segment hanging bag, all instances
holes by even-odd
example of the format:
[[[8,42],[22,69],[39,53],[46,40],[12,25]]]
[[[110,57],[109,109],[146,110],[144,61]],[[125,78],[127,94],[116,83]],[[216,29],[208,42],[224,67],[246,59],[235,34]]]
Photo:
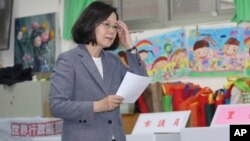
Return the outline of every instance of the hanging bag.
[[[235,81],[234,85],[235,83],[235,88],[236,86],[239,90],[240,94],[240,103],[250,103],[250,77],[241,77],[243,78],[239,78]]]

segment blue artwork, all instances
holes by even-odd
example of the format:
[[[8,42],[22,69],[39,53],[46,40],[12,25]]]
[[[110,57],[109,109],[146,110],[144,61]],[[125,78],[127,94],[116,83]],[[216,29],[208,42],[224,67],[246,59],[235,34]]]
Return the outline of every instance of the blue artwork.
[[[177,29],[179,30],[170,31],[163,34],[161,34],[140,40],[136,42],[136,46],[138,50],[141,59],[144,63],[147,69],[148,75],[152,77],[153,77],[153,82],[161,82],[188,74],[189,69],[188,68],[188,55],[184,45],[185,43],[185,33],[183,29]],[[119,49],[114,52],[119,55],[123,60],[126,64],[126,60],[124,51],[120,47]]]
[[[189,65],[191,70],[190,75],[193,76],[225,76],[238,74],[242,74],[245,68],[244,60],[246,59],[245,54],[243,40],[244,42],[243,35],[243,27],[229,27],[221,28],[223,27],[213,28],[203,28],[198,30],[196,29],[192,29],[187,32],[187,38],[188,40],[187,47],[189,54]]]
[[[22,64],[24,68],[32,68],[33,72],[50,72],[52,69],[55,63],[55,49],[56,47],[55,42],[56,44],[55,37],[55,13],[51,13],[49,14],[33,16],[29,17],[19,18],[15,20],[15,64]]]

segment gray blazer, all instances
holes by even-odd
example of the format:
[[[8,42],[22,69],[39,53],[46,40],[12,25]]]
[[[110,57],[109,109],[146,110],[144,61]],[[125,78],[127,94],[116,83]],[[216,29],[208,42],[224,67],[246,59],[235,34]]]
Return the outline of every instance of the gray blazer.
[[[133,54],[126,51],[129,67],[125,67],[117,56],[108,51],[102,51],[100,56],[102,61],[103,69],[103,79],[101,76],[94,62],[84,45],[79,45],[79,46],[66,52],[60,54],[58,58],[51,77],[51,86],[49,99],[50,101],[50,109],[53,115],[58,118],[62,118],[64,120],[63,124],[62,141],[111,141],[113,134],[117,141],[125,141],[125,134],[123,130],[119,107],[115,111],[95,113],[93,111],[93,102],[112,94],[116,94],[118,88],[121,83],[126,72],[129,71],[137,74],[146,76],[147,74],[144,66],[143,66],[138,54]]]

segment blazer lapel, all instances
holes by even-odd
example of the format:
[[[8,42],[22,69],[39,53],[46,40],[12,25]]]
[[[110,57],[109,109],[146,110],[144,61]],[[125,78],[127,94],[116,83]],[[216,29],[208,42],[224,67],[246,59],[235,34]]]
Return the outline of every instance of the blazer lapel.
[[[88,72],[93,78],[103,91],[106,95],[107,94],[107,90],[106,90],[104,81],[100,74],[100,73],[95,64],[92,58],[86,48],[82,45],[80,45],[79,48],[79,52],[78,52],[81,57],[81,59],[80,60],[83,65]]]

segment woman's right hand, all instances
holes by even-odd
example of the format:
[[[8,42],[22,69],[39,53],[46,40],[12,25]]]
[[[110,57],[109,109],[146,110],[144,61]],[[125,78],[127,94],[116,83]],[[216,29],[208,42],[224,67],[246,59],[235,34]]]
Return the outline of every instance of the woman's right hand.
[[[114,95],[110,95],[98,101],[95,101],[94,104],[94,112],[104,112],[111,111],[115,109],[120,106],[120,105],[124,99],[122,96]]]
[[[127,26],[123,21],[118,21],[117,24],[119,29],[118,30],[118,34],[120,41],[121,45],[125,47],[127,49],[131,48],[132,46],[133,48],[133,43]]]

